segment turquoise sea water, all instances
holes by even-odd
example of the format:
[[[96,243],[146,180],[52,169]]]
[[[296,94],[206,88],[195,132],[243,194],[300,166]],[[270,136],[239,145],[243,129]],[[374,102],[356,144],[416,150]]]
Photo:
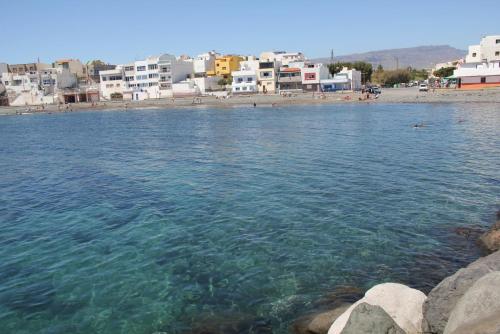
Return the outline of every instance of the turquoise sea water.
[[[349,105],[260,108],[151,110],[65,113],[0,118],[0,333],[286,333],[291,322],[341,286],[367,288],[384,281],[401,282],[428,292],[433,285],[480,254],[472,242],[453,233],[456,226],[488,227],[500,203],[500,109],[498,104],[410,105]],[[426,127],[415,129],[411,125],[423,121]]]

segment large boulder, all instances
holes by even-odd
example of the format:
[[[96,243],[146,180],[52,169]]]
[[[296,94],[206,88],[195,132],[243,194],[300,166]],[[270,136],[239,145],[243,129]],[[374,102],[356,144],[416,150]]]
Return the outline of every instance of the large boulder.
[[[359,304],[366,303],[380,307],[391,316],[400,328],[408,334],[422,333],[421,323],[422,325],[422,306],[426,298],[425,294],[420,291],[413,289],[401,284],[393,283],[385,283],[377,285],[366,292],[365,296],[350,307],[339,317],[335,321],[329,329],[328,334],[340,334],[346,325],[352,312]]]
[[[318,313],[311,314],[300,318],[293,323],[292,327],[293,333],[298,334],[326,334],[333,323],[336,319],[348,309],[352,305],[347,303],[339,306],[331,310]]]
[[[475,282],[460,299],[451,313],[443,334],[452,334],[465,333],[472,334],[476,333],[487,334],[496,334],[500,333],[500,271],[487,274]]]
[[[490,230],[485,233],[479,238],[479,242],[481,246],[487,250],[489,252],[494,252],[500,250],[500,211],[498,211],[497,214],[497,218],[496,222],[490,229]]]
[[[369,303],[360,303],[353,309],[345,326],[341,333],[344,334],[358,334],[362,333],[367,334],[405,334],[405,333],[382,307],[368,304]]]
[[[459,270],[453,275],[446,278],[433,289],[429,294],[423,306],[423,314],[424,318],[423,327],[425,333],[442,334],[448,321],[450,315],[459,300],[476,281],[485,275],[491,272],[500,270],[500,250],[488,256],[481,258],[466,267]]]

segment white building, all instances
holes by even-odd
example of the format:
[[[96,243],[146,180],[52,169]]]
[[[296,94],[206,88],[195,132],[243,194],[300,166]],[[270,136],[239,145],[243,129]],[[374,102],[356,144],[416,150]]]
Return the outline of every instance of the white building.
[[[323,92],[343,91],[344,90],[354,91],[362,89],[361,78],[361,72],[357,70],[353,69],[349,70],[348,68],[344,67],[339,73],[335,74],[333,78],[320,80],[321,88]]]
[[[193,61],[193,66],[195,77],[203,77],[209,75],[215,75],[215,62],[216,58],[220,56],[219,54],[213,51],[209,51],[211,52],[204,53],[197,56]]]
[[[33,105],[39,105],[49,103],[53,103],[54,99],[54,95],[57,90],[58,80],[58,72],[53,68],[40,67],[40,70],[20,72],[20,73],[5,72],[0,74],[1,79],[0,79],[6,90],[10,100],[10,105],[16,106]]]
[[[247,57],[247,60],[240,62],[240,71],[233,71],[231,74],[233,79],[232,86],[232,94],[243,94],[256,93],[258,92],[257,83],[257,70],[259,67],[259,62],[256,58],[252,57]]]
[[[0,63],[0,77],[1,77],[3,73],[7,73],[8,71],[8,64],[6,63]]]
[[[500,35],[495,35],[491,36],[487,36],[482,39],[479,45],[473,45],[469,47],[469,51],[466,57],[466,61],[462,64],[458,64],[458,68],[454,71],[454,75],[458,80],[458,87],[464,89],[477,89],[500,86]]]
[[[101,79],[100,86],[101,94],[104,98],[109,99],[112,93],[121,93],[124,99],[139,100],[170,97],[173,95],[172,84],[183,81],[192,76],[193,72],[193,64],[192,60],[188,60],[178,59],[174,56],[169,54],[163,54],[159,56],[149,57],[144,60],[136,61],[132,63],[124,65],[120,65],[114,70],[100,72]]]
[[[266,60],[269,61],[273,61],[277,62],[277,69],[281,66],[287,66],[291,63],[298,62],[304,62],[306,59],[303,53],[299,52],[274,51],[265,51],[267,52],[262,52],[259,58],[262,61]]]
[[[302,87],[303,91],[319,92],[321,90],[320,83],[321,80],[329,79],[329,72],[328,67],[320,63],[313,63],[295,62],[290,64],[294,67],[300,67],[301,71]]]
[[[192,80],[197,87],[202,95],[208,94],[212,92],[221,90],[221,85],[220,87],[218,83],[221,78],[223,77],[215,76],[211,76],[207,77],[197,77],[190,79],[191,82]]]
[[[100,74],[100,90],[101,96],[105,99],[111,99],[111,94],[120,94],[123,96],[125,85],[123,79],[123,69],[121,65],[119,65],[113,70],[100,71],[99,76]]]
[[[483,37],[478,45],[473,45],[469,46],[469,50],[466,59],[466,63],[474,63],[496,61],[500,61],[500,35],[494,35],[490,36]]]

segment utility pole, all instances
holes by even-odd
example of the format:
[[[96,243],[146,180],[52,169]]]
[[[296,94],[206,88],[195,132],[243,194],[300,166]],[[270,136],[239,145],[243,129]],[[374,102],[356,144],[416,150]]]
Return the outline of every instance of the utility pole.
[[[330,63],[333,64],[334,56],[334,52],[332,48],[331,50]]]
[[[396,55],[395,59],[396,61],[396,68],[398,71],[399,67],[399,59]]]

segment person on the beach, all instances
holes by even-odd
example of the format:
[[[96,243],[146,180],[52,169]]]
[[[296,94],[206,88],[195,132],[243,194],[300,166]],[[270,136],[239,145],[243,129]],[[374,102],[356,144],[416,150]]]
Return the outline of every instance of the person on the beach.
[[[254,101],[253,106],[255,108],[257,106],[255,102]]]

